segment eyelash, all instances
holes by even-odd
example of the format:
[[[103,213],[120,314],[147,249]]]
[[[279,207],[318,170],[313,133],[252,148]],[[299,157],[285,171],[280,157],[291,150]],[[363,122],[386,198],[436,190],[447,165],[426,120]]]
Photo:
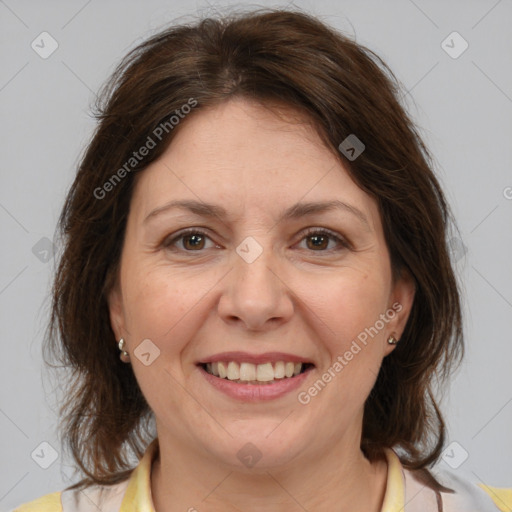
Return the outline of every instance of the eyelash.
[[[304,233],[300,241],[301,242],[305,239],[314,235],[321,236],[327,236],[336,242],[340,247],[332,249],[326,249],[317,251],[311,250],[311,252],[328,253],[338,250],[350,248],[350,243],[333,232],[325,228],[308,228]],[[188,228],[170,239],[164,239],[163,244],[162,245],[166,248],[170,248],[179,241],[190,235],[200,235],[211,240],[211,238],[206,231],[200,228]],[[190,253],[197,252],[203,252],[204,248],[196,251],[179,248],[179,251]]]

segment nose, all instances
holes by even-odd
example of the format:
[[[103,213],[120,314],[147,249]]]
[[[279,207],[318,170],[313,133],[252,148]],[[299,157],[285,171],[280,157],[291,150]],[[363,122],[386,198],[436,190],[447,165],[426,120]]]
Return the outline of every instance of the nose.
[[[233,254],[234,265],[226,280],[224,289],[218,304],[218,313],[225,322],[232,324],[238,324],[251,331],[264,331],[272,329],[289,321],[294,312],[293,297],[292,292],[285,282],[280,272],[275,258],[270,249],[265,249],[255,261],[248,262],[236,253]]]

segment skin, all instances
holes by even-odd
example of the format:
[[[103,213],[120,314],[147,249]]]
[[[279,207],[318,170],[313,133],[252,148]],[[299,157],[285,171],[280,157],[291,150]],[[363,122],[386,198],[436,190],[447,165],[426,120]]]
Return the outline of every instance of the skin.
[[[280,118],[256,103],[236,98],[217,107],[196,112],[185,120],[163,156],[138,175],[131,204],[117,285],[109,295],[111,323],[118,340],[123,337],[137,381],[155,415],[161,454],[152,466],[151,487],[156,510],[261,511],[380,511],[388,473],[385,461],[369,462],[360,450],[364,403],[373,386],[383,358],[395,348],[386,342],[390,334],[401,337],[414,297],[414,285],[406,275],[394,283],[377,203],[354,183],[338,158],[324,146],[315,130],[296,116]],[[301,356],[315,364],[304,385],[282,397],[266,402],[242,402],[224,395],[207,382],[195,363],[207,356],[230,350],[257,353],[280,351]],[[373,325],[396,301],[403,307],[306,406],[297,401],[297,391],[306,390],[347,350],[360,332]],[[279,219],[282,212],[297,203],[333,201],[343,201],[364,214],[366,223],[346,208],[319,212],[292,219]],[[227,217],[207,217],[176,207],[146,219],[149,213],[175,199],[213,203],[226,209]],[[133,353],[143,339],[150,339],[161,354],[147,367]],[[235,250],[250,235],[261,245],[262,254],[249,264]],[[247,442],[254,444],[263,456],[253,468],[244,467],[236,454]],[[320,249],[306,228],[326,228],[348,243],[346,247],[331,237],[320,238]],[[194,246],[190,238],[177,238],[181,229],[202,227],[208,234]]]

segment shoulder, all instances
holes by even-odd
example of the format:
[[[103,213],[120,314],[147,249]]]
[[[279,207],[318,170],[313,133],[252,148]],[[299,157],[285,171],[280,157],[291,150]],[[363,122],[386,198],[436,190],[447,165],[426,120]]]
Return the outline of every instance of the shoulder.
[[[512,512],[512,487],[492,487],[481,484],[479,484],[485,492],[487,492],[499,509],[503,512]]]
[[[48,494],[29,502],[20,505],[16,508],[10,511],[11,512],[62,512],[61,497],[61,492],[53,492],[55,493]]]
[[[512,512],[512,488],[501,488],[486,486],[483,484],[478,484],[484,491],[488,493],[495,503],[500,511],[505,512]]]
[[[9,512],[96,512],[100,510],[103,512],[118,512],[125,494],[129,481],[127,480],[111,486],[93,486],[80,490],[66,490],[49,494],[27,503],[21,505]]]
[[[435,468],[430,471],[440,484],[454,491],[453,493],[447,492],[440,492],[440,498],[442,501],[442,506],[441,510],[445,512],[470,512],[478,510],[480,512],[512,512],[512,489],[492,487],[483,484],[469,474],[461,474],[445,469]],[[426,489],[424,483],[420,482],[413,476],[413,472],[405,471],[407,485],[410,492],[418,492],[424,494]],[[436,493],[430,492],[434,496],[430,497],[432,502],[437,501]]]

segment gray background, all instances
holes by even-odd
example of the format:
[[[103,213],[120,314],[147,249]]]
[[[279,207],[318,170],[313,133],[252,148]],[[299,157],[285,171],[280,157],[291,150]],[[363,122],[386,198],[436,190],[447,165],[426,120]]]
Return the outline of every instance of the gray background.
[[[294,3],[351,35],[383,57],[407,89],[406,102],[436,158],[439,175],[455,213],[462,238],[453,244],[458,274],[463,284],[468,356],[445,394],[443,405],[449,428],[448,444],[453,442],[439,466],[459,466],[453,470],[494,486],[512,486],[512,274],[511,265],[512,233],[512,68],[512,4],[510,0],[451,1],[401,0],[386,1],[319,1]],[[218,7],[234,3],[167,1],[32,1],[0,0],[0,107],[1,111],[0,204],[1,247],[0,284],[1,385],[0,390],[0,510],[7,510],[17,504],[63,488],[71,474],[71,462],[62,452],[56,434],[57,404],[42,364],[41,341],[48,314],[48,293],[55,260],[48,251],[62,204],[80,155],[95,125],[88,112],[95,93],[130,47],[165,24],[185,15],[215,12]],[[30,46],[43,30],[49,32],[60,46],[51,56],[43,60]],[[446,53],[440,43],[455,30],[470,44],[467,50],[455,60]],[[41,442],[48,442],[60,456],[47,470],[39,466],[51,463],[52,450]],[[258,6],[282,6],[287,4],[261,2]],[[457,51],[461,41],[447,41]]]

